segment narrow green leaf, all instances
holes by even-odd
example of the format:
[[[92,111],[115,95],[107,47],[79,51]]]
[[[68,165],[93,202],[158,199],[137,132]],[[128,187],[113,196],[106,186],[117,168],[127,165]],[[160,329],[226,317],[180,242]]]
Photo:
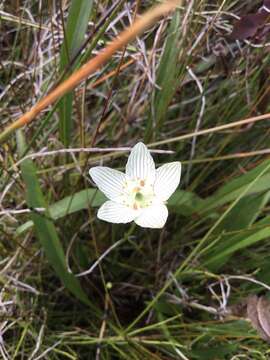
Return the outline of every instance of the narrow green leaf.
[[[248,247],[268,238],[269,238],[270,234],[270,228],[269,226],[262,229],[256,230],[250,230],[247,234],[246,230],[242,233],[235,236],[228,236],[224,237],[222,241],[226,242],[226,244],[223,243],[220,247],[216,248],[214,253],[210,255],[206,256],[206,260],[203,263],[203,265],[216,271],[224,264],[224,259],[227,262],[230,257],[228,256],[238,251]]]
[[[270,161],[266,160],[254,169],[239,177],[229,182],[218,190],[217,192],[205,200],[199,211],[202,214],[211,211],[216,208],[224,205],[232,201],[238,197],[242,193],[246,186],[252,182],[270,163]],[[270,189],[270,173],[268,170],[249,190],[245,196],[260,193],[266,191]]]
[[[240,232],[234,235],[228,234],[223,235],[220,240],[218,244],[215,248],[205,253],[204,257],[204,265],[206,265],[212,269],[217,270],[227,261],[234,252],[241,250],[269,237],[270,233],[270,215],[255,223],[254,228],[247,229],[245,228]]]
[[[63,71],[80,48],[84,41],[84,37],[87,29],[88,23],[91,13],[93,4],[93,0],[72,0],[65,30],[65,36],[62,47],[60,57],[60,73],[64,72]],[[59,122],[60,134],[60,139],[66,147],[70,144],[72,128],[72,112],[73,92],[64,96],[59,103],[60,123]]]
[[[204,202],[205,201],[195,194],[191,192],[181,190],[177,190],[168,201],[168,205],[170,208],[170,210],[184,216],[189,216],[198,212],[198,211],[202,206]]]
[[[162,127],[168,107],[174,95],[176,88],[176,86],[179,82],[178,76],[179,71],[179,67],[177,64],[181,47],[180,41],[181,33],[181,18],[180,11],[176,11],[173,17],[169,28],[165,46],[158,69],[156,83],[158,87],[154,93],[154,100],[153,109],[154,113],[151,117],[150,124],[156,124],[156,130],[158,130]],[[152,128],[148,127],[147,132],[147,136],[152,132]]]
[[[104,195],[99,191],[93,188],[89,188],[91,189],[86,189],[79,192],[73,195],[65,197],[65,198],[49,206],[49,211],[51,219],[56,220],[81,210],[86,209],[90,206],[93,207],[97,207],[102,205],[106,199]],[[18,228],[16,232],[16,236],[20,235],[24,232],[30,229],[33,225],[33,221],[28,221],[22,225]]]
[[[270,194],[269,190],[265,193],[253,194],[245,197],[241,199],[238,203],[229,213],[223,220],[216,229],[214,233],[217,233],[241,230],[249,227],[255,222],[257,218],[260,214],[262,210],[269,200]]]
[[[217,238],[213,240],[211,244],[216,246],[208,249],[208,256],[204,251],[204,258],[206,258],[204,265],[210,266],[208,265],[214,266],[215,270],[221,266],[224,262],[224,258],[234,252],[238,250],[242,247],[246,247],[260,240],[270,233],[261,229],[265,224],[265,220],[267,225],[268,218],[262,220],[255,225],[260,225],[260,229],[251,229],[255,231],[255,234],[251,233],[248,237],[244,231],[236,235],[236,238],[228,234],[224,236],[222,233]],[[269,173],[270,167],[270,162],[268,161],[259,166],[259,171],[254,170],[256,174],[255,178],[251,179],[247,185],[243,187],[243,190],[228,208],[218,221],[214,227],[212,233],[214,233],[218,227],[222,222],[232,211],[235,207],[239,205],[240,201],[246,196],[267,173]],[[201,244],[211,233],[209,231],[200,243]],[[249,221],[254,221],[254,213],[252,218],[248,214]],[[262,200],[267,201],[268,197]],[[246,210],[242,208],[242,212]],[[217,239],[219,241],[216,245]],[[269,184],[268,187],[269,190]]]
[[[54,220],[58,219],[71,214],[78,211],[89,208],[89,206],[94,207],[99,207],[104,203],[106,199],[104,195],[99,191],[93,188],[89,188],[78,192],[59,201],[49,206],[50,217]],[[180,190],[177,190],[174,194],[169,200],[168,205],[172,211],[173,211],[184,216],[188,216],[196,212],[203,200],[198,197],[195,194]],[[16,229],[16,236],[17,236],[30,229],[33,225],[33,221],[28,221]]]
[[[36,212],[31,212],[31,217],[37,237],[41,244],[50,263],[66,288],[85,304],[89,304],[89,301],[86,295],[83,291],[77,279],[67,271],[65,263],[65,255],[55,227],[53,223],[50,219],[51,214],[48,209],[44,214],[39,214]],[[36,173],[36,169],[31,159],[26,159],[21,164],[22,177],[26,187],[26,199],[27,203],[30,208],[43,208],[47,209],[46,201],[42,193]],[[26,146],[22,132],[19,130],[17,133],[17,138],[19,153],[23,154]]]

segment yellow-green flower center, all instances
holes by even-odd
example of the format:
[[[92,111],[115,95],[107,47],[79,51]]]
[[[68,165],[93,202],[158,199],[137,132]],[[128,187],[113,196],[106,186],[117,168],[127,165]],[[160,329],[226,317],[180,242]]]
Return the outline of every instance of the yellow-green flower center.
[[[143,201],[144,197],[144,195],[142,193],[138,192],[135,194],[135,201],[139,202]]]
[[[144,180],[127,180],[123,188],[122,200],[123,204],[135,210],[145,208],[151,205],[153,200],[154,196],[153,186],[149,184]]]

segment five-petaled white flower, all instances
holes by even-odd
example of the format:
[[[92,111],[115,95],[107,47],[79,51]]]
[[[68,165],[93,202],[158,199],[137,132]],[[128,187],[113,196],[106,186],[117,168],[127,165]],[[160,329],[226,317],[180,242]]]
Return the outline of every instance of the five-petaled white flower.
[[[152,156],[146,146],[141,141],[132,148],[127,162],[125,174],[117,170],[112,169],[108,167],[99,166],[91,168],[89,172],[92,178],[98,187],[106,196],[109,200],[104,203],[100,208],[97,215],[99,219],[113,223],[128,223],[133,221],[141,227],[154,228],[161,228],[164,226],[168,216],[168,211],[166,206],[166,202],[179,185],[181,172],[181,162],[172,162],[163,165],[156,170]]]

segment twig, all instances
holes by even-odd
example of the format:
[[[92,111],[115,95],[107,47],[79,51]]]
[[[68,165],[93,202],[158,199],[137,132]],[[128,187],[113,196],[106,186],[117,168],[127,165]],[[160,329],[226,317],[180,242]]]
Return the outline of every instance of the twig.
[[[45,151],[36,153],[29,154],[24,157],[14,164],[13,163],[13,168],[18,166],[19,165],[24,161],[27,159],[34,159],[40,157],[51,156],[60,154],[64,154],[71,153],[69,154],[80,153],[97,153],[110,152],[117,151],[115,152],[129,151],[133,148],[130,147],[120,147],[116,148],[68,148],[56,150],[49,151]],[[175,152],[170,150],[151,149],[150,152],[154,153],[167,154],[172,154]]]
[[[24,209],[15,210],[9,209],[5,209],[1,211],[0,212],[0,216],[5,215],[15,215],[29,213],[33,212],[33,210],[37,211],[38,212],[42,212],[46,210],[45,208],[34,208],[32,209],[26,208]]]
[[[118,246],[122,244],[122,243],[126,241],[126,238],[124,238],[119,240],[106,250],[94,263],[89,269],[74,276],[79,277],[87,275],[91,273],[101,262],[110,252]]]
[[[35,360],[38,360],[45,357],[45,355],[46,355],[55,348],[63,341],[61,340],[58,341],[52,346],[46,349],[42,354],[35,358]]]
[[[226,275],[225,274],[224,279],[231,280],[243,280],[248,281],[254,283],[263,287],[269,291],[270,291],[270,286],[260,281],[248,276],[236,275]]]
[[[39,350],[42,342],[42,337],[43,339],[44,333],[45,325],[43,324],[40,329],[38,337],[36,341],[36,345],[28,360],[32,360]]]
[[[189,74],[195,82],[196,83],[200,93],[201,97],[201,107],[197,120],[195,128],[195,134],[199,131],[204,113],[206,104],[206,99],[204,94],[203,96],[203,87],[199,79],[191,69],[188,65],[187,68]],[[192,162],[191,162],[195,154],[195,152],[197,137],[198,136],[194,135],[193,139],[192,140],[191,151],[189,161],[190,159],[186,175],[186,183],[190,182],[189,181],[191,168],[192,166]]]

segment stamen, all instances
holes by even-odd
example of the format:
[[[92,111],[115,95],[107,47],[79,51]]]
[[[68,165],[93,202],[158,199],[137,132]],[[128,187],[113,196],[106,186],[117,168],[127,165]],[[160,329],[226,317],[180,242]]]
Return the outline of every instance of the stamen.
[[[144,180],[140,180],[140,186],[144,187],[143,186],[145,185],[145,181]]]
[[[138,207],[136,203],[133,204],[133,209],[136,210],[138,209]]]

